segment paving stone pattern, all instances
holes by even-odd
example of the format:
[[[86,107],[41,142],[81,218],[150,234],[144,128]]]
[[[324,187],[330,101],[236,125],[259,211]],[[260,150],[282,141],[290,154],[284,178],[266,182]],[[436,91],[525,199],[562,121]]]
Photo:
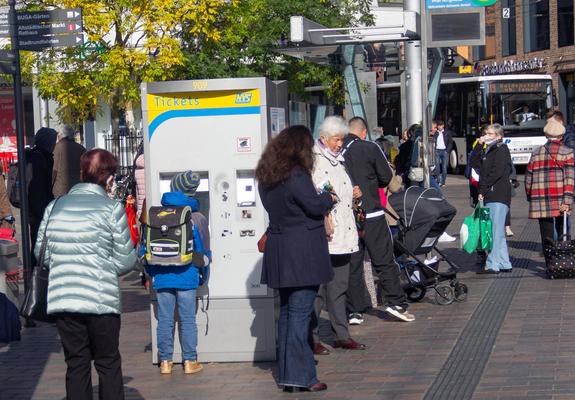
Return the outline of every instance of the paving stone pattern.
[[[388,321],[379,308],[367,315],[364,325],[350,328],[353,338],[368,345],[367,351],[350,351],[332,350],[331,355],[318,357],[318,377],[330,387],[324,393],[284,394],[278,389],[274,379],[276,368],[274,363],[210,363],[196,376],[185,376],[178,366],[170,376],[160,376],[157,367],[151,364],[151,334],[149,326],[148,294],[140,287],[136,273],[123,278],[124,308],[122,317],[121,348],[126,395],[126,399],[193,399],[197,400],[244,399],[342,399],[421,399],[443,389],[443,398],[504,399],[575,399],[575,281],[549,281],[543,275],[536,225],[526,220],[526,204],[521,195],[513,200],[512,224],[517,235],[508,242],[517,269],[511,274],[495,278],[475,275],[474,257],[460,251],[457,242],[444,245],[445,253],[461,266],[459,278],[471,288],[467,301],[446,306],[434,305],[433,292],[410,308],[417,318],[412,324]],[[56,329],[49,325],[42,325],[36,328],[24,330],[22,341],[0,346],[0,400],[59,400],[65,397],[65,364]],[[458,214],[448,229],[449,234],[457,234],[463,218],[471,212],[468,203],[466,182],[462,179],[449,176],[445,193],[458,210]],[[333,339],[324,316],[321,327],[324,341],[330,349]],[[437,383],[440,378],[447,383],[458,378],[465,382],[466,391],[453,385],[445,388]],[[472,330],[489,332],[488,340],[481,336],[466,344],[464,336],[474,336]],[[459,375],[449,372],[455,355],[461,354],[461,348],[467,349],[457,363]],[[93,372],[93,385],[96,399],[98,387],[97,375]],[[482,322],[494,324],[486,330]]]

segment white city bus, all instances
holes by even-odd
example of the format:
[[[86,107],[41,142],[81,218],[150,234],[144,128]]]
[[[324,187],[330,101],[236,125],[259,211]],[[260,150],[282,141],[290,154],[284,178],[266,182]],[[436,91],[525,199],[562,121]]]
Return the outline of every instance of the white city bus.
[[[483,124],[498,123],[503,125],[506,142],[509,148],[515,165],[528,164],[532,150],[546,142],[543,132],[546,114],[553,108],[554,102],[551,75],[517,74],[509,75],[462,77],[447,77],[442,79],[435,119],[443,120],[449,129],[453,131],[455,145],[450,157],[450,166],[454,168],[467,163],[467,155]],[[384,132],[390,132],[390,128],[400,126],[401,116],[400,83],[378,84],[378,106],[379,124],[384,127]]]

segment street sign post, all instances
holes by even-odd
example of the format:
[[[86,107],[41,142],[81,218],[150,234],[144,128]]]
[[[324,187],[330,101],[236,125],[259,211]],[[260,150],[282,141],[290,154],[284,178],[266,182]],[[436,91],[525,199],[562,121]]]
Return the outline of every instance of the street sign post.
[[[28,289],[32,271],[29,229],[29,209],[27,189],[25,142],[21,74],[19,50],[41,51],[47,48],[75,46],[83,44],[81,9],[63,9],[46,11],[16,12],[16,0],[8,0],[9,14],[0,14],[0,37],[10,37],[13,51],[0,50],[0,73],[12,74],[14,82],[14,96],[15,104],[19,183],[21,203],[20,213],[21,219],[21,240],[25,290]],[[32,320],[26,320],[26,326],[35,326]]]

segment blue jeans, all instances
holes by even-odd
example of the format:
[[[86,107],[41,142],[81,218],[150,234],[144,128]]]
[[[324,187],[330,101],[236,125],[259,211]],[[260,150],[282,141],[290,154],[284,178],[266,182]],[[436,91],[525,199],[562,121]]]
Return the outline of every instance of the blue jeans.
[[[291,386],[308,387],[314,384],[318,383],[313,352],[310,343],[310,325],[312,314],[314,310],[314,301],[318,292],[318,286],[310,286],[306,287],[280,288],[280,312],[278,324],[278,342],[279,350],[278,357],[279,375],[278,384],[284,386]]]
[[[161,289],[157,291],[158,311],[157,340],[160,360],[172,360],[173,355],[174,337],[174,314],[176,302],[178,306],[178,311],[180,326],[180,338],[183,360],[197,360],[197,335],[196,312],[196,289],[187,290],[173,289]]]
[[[446,182],[447,172],[449,157],[447,150],[436,150],[437,161],[439,165],[438,166],[440,169],[440,185],[444,185]]]
[[[430,187],[435,189],[440,197],[442,198],[444,197],[436,177],[432,175],[429,176]],[[417,185],[420,187],[424,187],[424,182],[421,182]]]
[[[493,247],[486,260],[486,269],[498,271],[500,270],[511,269],[512,267],[509,257],[507,243],[505,235],[505,219],[509,208],[506,204],[497,202],[486,203],[485,206],[490,209],[490,216],[492,221],[493,239]]]

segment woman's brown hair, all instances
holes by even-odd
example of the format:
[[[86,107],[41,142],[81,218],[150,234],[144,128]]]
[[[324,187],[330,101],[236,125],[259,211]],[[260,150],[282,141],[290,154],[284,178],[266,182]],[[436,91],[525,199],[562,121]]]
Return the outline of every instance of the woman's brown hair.
[[[116,173],[118,166],[118,162],[112,153],[102,149],[94,149],[82,154],[80,161],[80,171],[81,181],[87,183],[94,183],[106,189],[106,184],[109,177]]]
[[[282,130],[279,134],[268,143],[259,161],[255,171],[256,179],[263,185],[267,187],[272,187],[288,179],[294,168],[301,167],[310,175],[313,167],[313,138],[309,129],[302,125],[295,125]]]

